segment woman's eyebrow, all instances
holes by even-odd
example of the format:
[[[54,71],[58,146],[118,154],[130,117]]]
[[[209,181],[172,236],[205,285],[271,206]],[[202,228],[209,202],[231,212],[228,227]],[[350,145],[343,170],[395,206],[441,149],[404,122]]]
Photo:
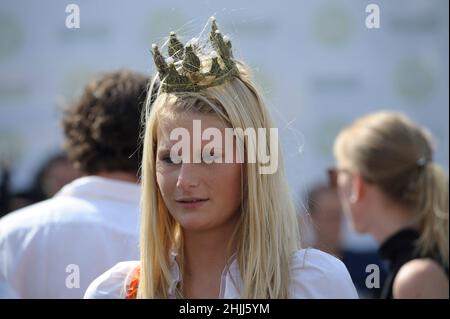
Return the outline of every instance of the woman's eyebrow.
[[[163,148],[158,148],[157,151],[158,155],[160,153],[165,153],[170,152],[170,149],[169,149],[165,147],[161,147]]]

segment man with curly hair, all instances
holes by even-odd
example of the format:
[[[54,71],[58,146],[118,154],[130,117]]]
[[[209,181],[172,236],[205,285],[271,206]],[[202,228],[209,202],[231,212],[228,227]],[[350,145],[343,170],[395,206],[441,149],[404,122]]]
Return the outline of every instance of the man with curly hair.
[[[22,298],[81,298],[90,282],[119,261],[138,258],[138,217],[140,190],[138,179],[140,157],[139,132],[141,113],[145,103],[146,89],[150,78],[125,69],[105,74],[89,83],[78,101],[65,111],[62,122],[65,135],[64,145],[70,161],[85,174],[66,186],[52,198],[9,214],[0,220],[0,286],[8,287],[11,296]]]

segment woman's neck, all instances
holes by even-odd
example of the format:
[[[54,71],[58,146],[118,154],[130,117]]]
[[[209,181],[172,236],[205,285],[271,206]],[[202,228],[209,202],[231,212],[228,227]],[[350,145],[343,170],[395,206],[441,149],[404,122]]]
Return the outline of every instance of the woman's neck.
[[[371,224],[371,228],[370,232],[379,243],[381,244],[387,240],[390,237],[401,230],[407,228],[411,228],[415,227],[413,223],[412,217],[412,213],[408,210],[402,207],[398,206],[384,206],[382,210],[383,216],[380,216],[374,220]]]
[[[230,244],[236,224],[236,222],[231,222],[219,229],[213,229],[205,231],[183,231],[184,245],[184,270],[183,279],[184,293],[185,297],[217,298],[219,296],[221,275],[231,256],[236,250],[236,241]]]

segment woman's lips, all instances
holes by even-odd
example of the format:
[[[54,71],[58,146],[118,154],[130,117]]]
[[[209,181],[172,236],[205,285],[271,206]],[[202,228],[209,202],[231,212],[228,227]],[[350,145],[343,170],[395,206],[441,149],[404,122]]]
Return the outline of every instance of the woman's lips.
[[[184,199],[176,200],[177,203],[182,207],[186,209],[195,209],[200,207],[204,205],[210,199],[191,198],[193,199]]]

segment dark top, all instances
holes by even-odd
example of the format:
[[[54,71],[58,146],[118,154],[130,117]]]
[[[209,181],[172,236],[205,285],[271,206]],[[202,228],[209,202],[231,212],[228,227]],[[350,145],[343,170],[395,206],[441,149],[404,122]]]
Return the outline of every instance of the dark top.
[[[389,273],[383,286],[383,290],[381,294],[381,298],[386,299],[392,299],[393,295],[392,293],[394,280],[401,267],[406,263],[414,259],[423,258],[430,258],[439,264],[446,273],[448,279],[448,266],[445,265],[436,249],[433,253],[429,253],[425,255],[421,255],[417,250],[416,241],[419,239],[420,235],[415,229],[403,229],[390,237],[383,243],[379,249],[380,256],[388,261]]]
[[[377,251],[376,250],[358,251],[344,250],[342,253],[342,261],[347,268],[354,284],[361,299],[379,299],[383,288],[383,284],[387,277],[387,270]],[[369,265],[374,265],[378,266],[380,279],[378,281],[379,286],[368,287],[366,282],[368,275],[366,267]]]

